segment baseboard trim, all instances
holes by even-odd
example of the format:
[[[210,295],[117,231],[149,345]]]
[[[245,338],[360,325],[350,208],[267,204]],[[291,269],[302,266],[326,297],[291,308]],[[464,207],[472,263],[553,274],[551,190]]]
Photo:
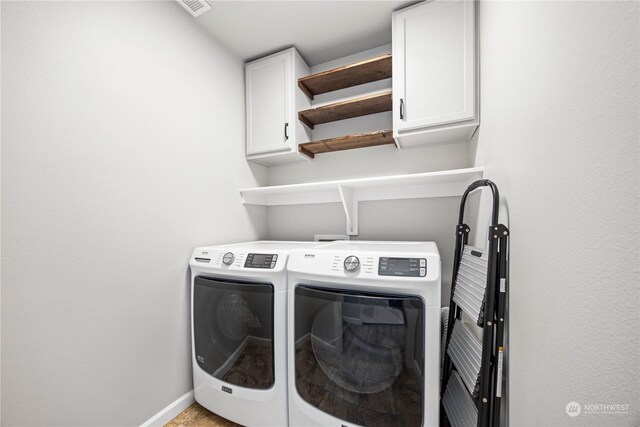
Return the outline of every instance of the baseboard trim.
[[[192,390],[177,399],[141,425],[141,427],[162,427],[195,402],[193,390]]]

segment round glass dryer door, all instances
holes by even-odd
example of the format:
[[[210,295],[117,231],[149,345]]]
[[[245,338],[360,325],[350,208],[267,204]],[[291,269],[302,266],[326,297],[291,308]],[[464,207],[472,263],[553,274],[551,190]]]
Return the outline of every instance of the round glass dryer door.
[[[226,281],[203,277],[196,277],[194,285],[193,308],[194,324],[194,343],[197,363],[206,372],[218,379],[234,385],[255,389],[268,389],[274,384],[273,355],[273,286],[269,284]]]
[[[321,410],[345,421],[367,426],[421,426],[423,417],[424,303],[419,297],[375,294],[361,294],[302,285],[295,288],[295,321],[294,330],[296,343],[295,358],[296,391],[304,400]]]

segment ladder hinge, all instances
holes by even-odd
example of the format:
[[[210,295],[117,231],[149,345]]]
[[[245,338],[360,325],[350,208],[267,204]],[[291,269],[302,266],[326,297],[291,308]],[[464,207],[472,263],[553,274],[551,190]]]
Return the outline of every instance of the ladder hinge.
[[[469,226],[463,223],[462,224],[458,224],[456,227],[456,235],[467,235],[470,231],[470,230]]]
[[[498,225],[492,225],[489,227],[488,240],[498,239],[509,236],[509,231],[507,227],[505,225],[501,224],[496,224]]]

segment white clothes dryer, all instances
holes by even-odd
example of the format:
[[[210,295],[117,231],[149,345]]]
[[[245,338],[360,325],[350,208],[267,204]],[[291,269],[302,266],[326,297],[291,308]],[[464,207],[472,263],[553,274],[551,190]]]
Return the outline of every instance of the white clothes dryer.
[[[204,407],[225,418],[245,426],[284,426],[288,424],[286,343],[287,258],[292,249],[318,247],[317,242],[292,242],[258,241],[245,243],[196,248],[191,258],[192,314],[191,322],[193,375],[195,400]]]
[[[318,248],[292,251],[288,263],[288,308],[289,420],[291,426],[436,426],[439,422],[439,372],[441,281],[441,263],[437,246],[431,242],[381,242],[351,241],[332,243]]]

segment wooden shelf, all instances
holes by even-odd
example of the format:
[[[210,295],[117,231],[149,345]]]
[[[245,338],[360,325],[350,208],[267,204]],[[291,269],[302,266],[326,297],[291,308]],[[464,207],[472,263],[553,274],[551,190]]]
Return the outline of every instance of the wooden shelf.
[[[240,194],[244,205],[276,206],[327,203],[342,203],[346,219],[347,235],[358,235],[358,205],[360,201],[390,200],[424,198],[461,196],[471,183],[482,178],[484,168],[473,168],[412,174],[353,179],[241,189]]]
[[[298,86],[312,101],[316,95],[389,78],[392,76],[392,65],[391,54],[387,54],[378,57],[318,73],[298,79]]]
[[[312,158],[317,154],[338,151],[382,145],[390,144],[394,144],[394,140],[392,136],[392,130],[385,130],[372,132],[348,135],[300,144],[298,147],[300,152]]]
[[[316,125],[335,121],[363,116],[392,110],[392,91],[386,91],[386,92],[355,98],[302,111],[298,113],[299,120],[312,129]]]
[[[297,79],[299,88],[311,99],[316,95],[392,77],[392,68],[391,53]],[[312,130],[315,125],[373,114],[392,110],[392,91],[385,91],[329,104],[298,112],[298,119]],[[300,144],[298,151],[313,159],[315,154],[359,148],[389,144],[394,144],[391,130],[380,131],[350,135]]]

